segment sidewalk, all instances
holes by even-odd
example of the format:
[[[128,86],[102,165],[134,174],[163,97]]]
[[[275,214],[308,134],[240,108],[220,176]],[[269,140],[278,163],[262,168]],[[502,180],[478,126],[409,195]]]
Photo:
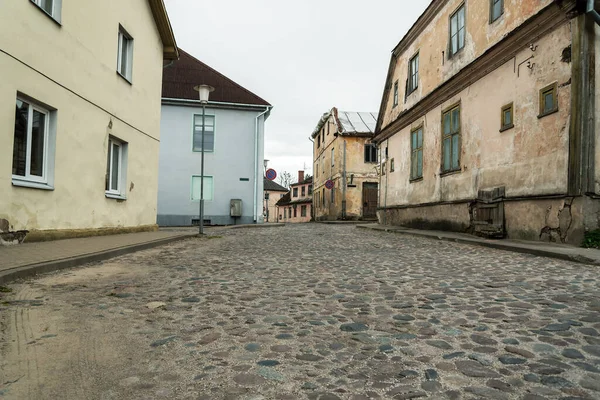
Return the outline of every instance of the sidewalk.
[[[179,240],[192,237],[198,233],[196,229],[183,228],[177,229],[162,230],[155,232],[148,232],[69,239],[45,242],[27,243],[11,246],[0,246],[0,284],[16,279],[79,265],[90,262],[94,262],[133,252],[158,246]]]
[[[596,265],[600,265],[600,250],[596,249],[586,249],[562,244],[502,239],[487,239],[465,234],[452,232],[438,231],[419,230],[395,226],[385,226],[377,224],[371,224],[367,225],[357,225],[357,228],[417,236],[427,238],[481,246],[503,250],[559,259],[588,264]]]

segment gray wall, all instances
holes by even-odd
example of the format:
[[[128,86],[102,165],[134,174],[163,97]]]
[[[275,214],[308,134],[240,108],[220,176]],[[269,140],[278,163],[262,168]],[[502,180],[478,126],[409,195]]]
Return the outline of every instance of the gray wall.
[[[205,219],[210,220],[212,225],[221,225],[234,224],[234,219],[230,217],[230,199],[241,199],[243,217],[237,219],[237,223],[254,223],[256,206],[256,223],[263,223],[262,205],[264,144],[264,116],[259,119],[257,173],[255,177],[255,131],[256,117],[265,110],[244,110],[211,108],[209,104],[206,109],[206,115],[215,115],[215,141],[214,152],[205,152],[205,176],[212,176],[214,185],[213,201],[205,201]],[[161,123],[158,210],[157,223],[162,226],[186,226],[191,224],[192,219],[197,219],[199,214],[199,200],[191,201],[191,184],[193,175],[200,175],[201,167],[201,152],[192,152],[193,116],[202,113],[201,107],[162,105]],[[255,198],[254,194],[255,180],[259,183]],[[247,177],[250,181],[239,181]]]

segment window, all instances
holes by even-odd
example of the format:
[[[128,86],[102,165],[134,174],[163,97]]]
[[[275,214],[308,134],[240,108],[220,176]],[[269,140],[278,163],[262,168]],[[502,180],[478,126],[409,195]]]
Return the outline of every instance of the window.
[[[465,6],[463,3],[459,8],[450,18],[450,35],[449,52],[449,56],[453,56],[455,54],[464,47],[465,41]]]
[[[215,115],[205,115],[205,121],[204,144],[205,152],[214,152],[215,142]],[[194,117],[193,145],[193,152],[202,152],[202,115],[195,114]]]
[[[313,187],[314,186],[310,185],[308,187],[308,195],[312,195],[313,191]]]
[[[443,112],[442,122],[443,138],[443,157],[442,172],[446,172],[459,170],[460,166],[460,105],[456,105]]]
[[[296,187],[294,188],[293,189],[293,196],[294,198],[298,197],[298,188]]]
[[[398,88],[398,82],[397,80],[394,84],[393,104],[393,107],[396,107],[398,104],[398,95],[399,97]]]
[[[270,196],[270,194],[269,193],[265,193],[265,200],[269,200]]]
[[[557,83],[554,83],[540,90],[540,113],[538,118],[540,118],[558,111],[557,87]]]
[[[118,42],[118,61],[117,70],[120,75],[130,82],[132,81],[132,73],[133,51],[133,39],[120,25],[119,29]]]
[[[208,201],[213,201],[214,185],[214,181],[212,176],[204,176],[203,200]],[[195,201],[200,199],[201,191],[201,176],[192,176],[192,200]]]
[[[329,135],[330,131],[329,122],[328,120],[326,124],[327,130],[327,135]]]
[[[377,161],[377,146],[373,144],[366,144],[364,150],[365,163],[376,163]]]
[[[490,0],[490,23],[492,23],[501,17],[503,13],[503,6],[504,0]]]
[[[394,161],[393,157],[390,161],[390,172],[394,172],[395,168]]]
[[[296,218],[297,216],[297,206],[294,206],[293,209],[293,217]]]
[[[421,126],[412,131],[411,132],[411,180],[421,179],[423,176],[423,127]],[[390,167],[391,172],[393,167]]]
[[[302,186],[301,191],[301,196],[304,197],[306,196],[306,186]]]
[[[325,191],[324,187],[322,190],[322,206],[324,207],[326,202]]]
[[[319,134],[317,138],[317,146],[319,149],[321,142],[321,135]]]
[[[333,189],[335,188],[331,189],[331,204],[334,204],[335,200],[335,189]]]
[[[307,215],[307,207],[306,205],[302,205],[301,208],[301,217],[306,217]]]
[[[44,184],[48,183],[48,169],[50,117],[50,112],[23,99],[16,98],[16,107],[12,167],[13,183],[17,180],[35,182]]]
[[[513,128],[514,127],[513,120],[513,103],[511,103],[501,108],[501,127],[500,132]]]
[[[38,7],[55,20],[60,23],[61,19],[62,0],[31,0],[31,2],[38,6]]]
[[[319,169],[318,160],[315,164],[315,170],[316,174],[315,174],[317,178],[319,175]]]
[[[334,148],[332,148],[331,151],[331,166],[333,169],[334,165],[334,161],[335,155]]]
[[[408,85],[407,95],[411,93],[418,88],[418,83],[419,61],[419,55],[418,53],[410,60],[409,64]]]
[[[113,137],[109,137],[108,143],[107,160],[107,166],[105,182],[105,190],[107,197],[113,197],[124,198],[126,193],[126,180],[127,144]]]

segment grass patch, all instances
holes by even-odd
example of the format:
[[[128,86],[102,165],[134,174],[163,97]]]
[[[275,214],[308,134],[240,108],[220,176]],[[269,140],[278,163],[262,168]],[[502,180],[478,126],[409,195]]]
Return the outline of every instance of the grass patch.
[[[10,288],[4,286],[0,286],[0,293],[11,293],[13,290]]]
[[[593,231],[587,232],[585,233],[584,238],[582,245],[582,247],[587,248],[589,248],[600,249],[600,229],[598,229]]]
[[[219,236],[215,235],[216,236],[206,236],[206,238],[210,240],[215,239],[219,239],[223,238],[223,236]]]

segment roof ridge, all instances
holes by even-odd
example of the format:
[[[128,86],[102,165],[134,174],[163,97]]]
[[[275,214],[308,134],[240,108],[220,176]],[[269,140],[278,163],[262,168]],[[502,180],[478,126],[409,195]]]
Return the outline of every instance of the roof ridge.
[[[188,56],[194,60],[225,79],[259,100],[271,106],[269,102],[252,92],[223,74],[207,64],[197,58],[189,53],[178,47],[179,52]]]

